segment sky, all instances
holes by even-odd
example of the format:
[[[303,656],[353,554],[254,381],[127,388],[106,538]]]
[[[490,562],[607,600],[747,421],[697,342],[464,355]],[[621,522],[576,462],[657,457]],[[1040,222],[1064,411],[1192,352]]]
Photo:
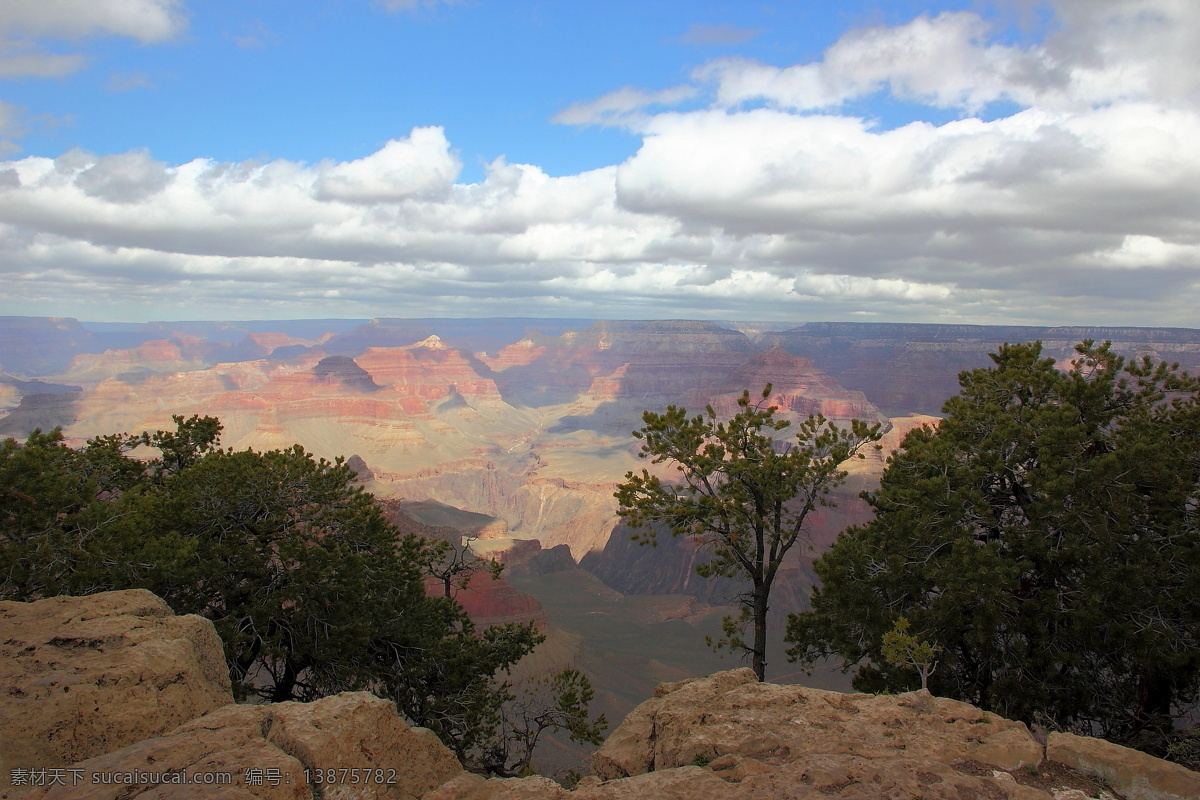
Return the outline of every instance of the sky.
[[[688,0],[0,0],[0,313],[112,321],[498,316],[1159,326],[1200,327],[1200,5],[1197,0],[781,0],[761,3]]]

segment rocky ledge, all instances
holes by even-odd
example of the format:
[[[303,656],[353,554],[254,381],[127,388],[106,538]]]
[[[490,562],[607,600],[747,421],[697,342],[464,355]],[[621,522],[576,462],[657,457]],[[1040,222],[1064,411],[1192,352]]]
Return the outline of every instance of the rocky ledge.
[[[228,702],[228,684],[213,674],[221,649],[209,622],[192,617],[174,617],[153,594],[132,591],[0,605],[5,692],[0,695],[0,738],[5,774],[0,777],[0,800],[254,798],[397,798],[433,800],[707,800],[944,798],[948,800],[1083,800],[1090,797],[1134,800],[1200,798],[1200,774],[1105,741],[1057,733],[1040,743],[1023,724],[924,692],[879,697],[759,683],[747,668],[664,685],[627,717],[593,758],[593,772],[570,791],[546,778],[490,779],[467,773],[430,731],[407,726],[391,703],[365,693],[346,693],[307,704],[237,705]],[[114,736],[132,716],[140,719],[142,739],[129,743],[133,728]],[[179,691],[193,683],[194,695]]]

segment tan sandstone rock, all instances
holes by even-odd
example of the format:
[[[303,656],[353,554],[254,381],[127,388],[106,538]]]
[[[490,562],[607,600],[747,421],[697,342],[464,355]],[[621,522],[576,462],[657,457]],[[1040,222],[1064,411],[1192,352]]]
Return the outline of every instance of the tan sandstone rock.
[[[950,765],[931,760],[904,758],[873,758],[856,755],[829,755],[822,754],[799,758],[770,771],[751,776],[728,788],[721,796],[723,800],[754,800],[783,797],[796,800],[824,800],[829,797],[847,800],[883,800],[917,798],[924,800],[961,800],[965,798],[988,798],[1012,800],[1051,800],[1050,795],[989,775],[983,776],[966,774]]]
[[[579,788],[571,796],[571,800],[713,800],[733,797],[731,786],[709,770],[694,766],[644,774],[591,787]]]
[[[654,697],[635,708],[592,759],[593,773],[607,780],[690,764],[698,758],[711,760],[727,754],[750,757],[766,763],[780,764],[802,755],[841,754],[875,758],[925,759],[947,764],[961,758],[1009,770],[1040,762],[1043,751],[1024,725],[981,711],[967,704],[918,692],[895,696],[845,694],[802,687],[758,683],[748,668],[661,686]]]
[[[160,734],[233,700],[220,642],[210,621],[197,616],[176,616],[163,601],[146,590],[127,590],[82,597],[53,597],[30,603],[0,602],[0,704],[0,787],[7,786],[11,769],[65,766]]]
[[[540,776],[532,776],[524,778],[486,779],[478,775],[464,772],[423,797],[422,800],[572,800],[577,797],[550,779]]]
[[[804,756],[762,769],[755,766],[743,777],[734,779],[729,768],[723,769],[715,762],[707,769],[694,766],[678,767],[610,781],[576,790],[570,800],[758,800],[825,800],[830,797],[848,800],[882,800],[918,798],[925,800],[961,800],[965,798],[993,798],[997,800],[1051,800],[1049,795],[1017,784],[990,776],[969,775],[941,762],[903,758],[872,758],[856,755],[841,754]],[[726,768],[737,757],[724,756]]]
[[[1102,779],[1115,790],[1131,800],[1172,800],[1200,798],[1200,774],[1141,752],[1102,740],[1065,733],[1051,732],[1048,737],[1046,750],[1048,759]]]
[[[325,800],[416,800],[462,771],[456,759],[429,730],[408,728],[390,702],[366,693],[345,693],[309,703],[282,703],[264,706],[228,705],[167,733],[70,766],[66,785],[38,788],[26,793],[0,793],[0,797],[24,800],[116,800],[136,796],[141,800],[207,800],[211,798],[264,798],[268,800],[307,800],[317,795]],[[189,785],[167,784],[160,775],[188,775]]]

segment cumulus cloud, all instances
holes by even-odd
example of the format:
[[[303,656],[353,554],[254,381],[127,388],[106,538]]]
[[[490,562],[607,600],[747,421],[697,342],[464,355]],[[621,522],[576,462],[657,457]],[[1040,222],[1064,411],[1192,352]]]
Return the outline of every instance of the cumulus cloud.
[[[902,26],[869,28],[850,32],[828,49],[820,62],[778,68],[747,59],[726,59],[708,63],[694,72],[695,79],[713,85],[718,104],[727,107],[760,101],[788,110],[828,109],[885,90],[896,99],[974,112],[1002,99],[1028,105],[1040,92],[1059,85],[1066,79],[1052,57],[1040,48],[1022,49],[1014,46],[988,42],[989,24],[973,12],[944,12],[935,17],[923,15]]]
[[[351,162],[323,165],[315,187],[319,197],[354,203],[393,202],[414,197],[431,199],[446,196],[461,168],[460,160],[453,154],[441,128],[420,128],[414,130],[408,139],[390,141],[382,149],[367,157]]]
[[[93,198],[118,204],[139,203],[162,191],[170,181],[166,165],[153,159],[144,150],[124,154],[103,156],[95,159],[79,154],[80,158],[91,162],[75,176],[74,183],[83,193]]]
[[[1148,100],[1193,103],[1200,99],[1200,76],[1195,63],[1200,41],[1200,6],[1183,0],[1060,0],[1054,3],[1062,29],[1035,46],[1019,46],[992,40],[992,25],[974,12],[948,11],[933,17],[922,15],[905,24],[892,27],[881,26],[851,31],[832,45],[818,62],[777,67],[746,59],[722,59],[696,69],[693,78],[712,87],[717,103],[726,108],[760,101],[790,111],[827,110],[883,90],[901,100],[975,113],[994,102],[1075,110],[1118,101]]]
[[[693,83],[665,90],[628,87],[560,112],[560,123],[622,125],[643,138],[638,152],[622,164],[555,178],[534,165],[495,160],[478,183],[459,183],[460,162],[441,128],[418,128],[356,161],[162,164],[146,152],[14,159],[0,164],[0,293],[28,313],[61,313],[73,297],[81,310],[98,294],[119,294],[173,315],[261,316],[285,301],[292,315],[503,314],[690,316],[759,319],[869,318],[985,322],[1156,324],[1194,325],[1200,287],[1200,105],[1196,90],[1200,5],[1168,0],[1059,0],[1054,32],[1034,43],[1003,39],[975,14],[956,12],[850,32],[812,63],[773,66],[749,61],[716,60],[697,71]],[[888,127],[850,112],[852,101],[877,92],[958,115]],[[1007,105],[984,116],[972,113],[999,101]]]

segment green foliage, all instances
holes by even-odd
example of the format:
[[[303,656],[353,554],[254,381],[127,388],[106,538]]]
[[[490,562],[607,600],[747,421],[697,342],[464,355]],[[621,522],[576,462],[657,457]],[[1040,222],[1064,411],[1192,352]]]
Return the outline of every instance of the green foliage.
[[[414,536],[398,537],[368,493],[353,485],[353,472],[341,461],[316,460],[300,447],[263,453],[214,450],[162,482],[154,529],[157,534],[180,538],[193,544],[191,556],[171,583],[152,587],[180,613],[198,613],[212,619],[224,643],[235,684],[268,700],[311,699],[342,689],[368,685],[376,673],[361,655],[373,639],[434,638],[457,623],[458,615],[451,605],[426,600],[420,565],[427,546]]]
[[[542,730],[561,729],[580,741],[597,742],[605,723],[586,716],[592,692],[586,678],[571,669],[547,679],[548,706],[523,705],[499,677],[545,638],[530,625],[491,626],[479,633],[451,595],[451,588],[483,569],[498,575],[498,564],[471,561],[464,549],[399,533],[385,518],[373,497],[354,484],[354,474],[342,460],[316,459],[299,446],[262,453],[219,449],[220,422],[210,417],[175,417],[175,431],[98,437],[79,450],[65,446],[61,432],[33,432],[23,445],[11,439],[0,442],[0,598],[21,600],[129,588],[147,588],[164,598],[177,613],[198,613],[212,620],[222,640],[236,694],[270,701],[309,700],[347,689],[370,689],[393,700],[412,722],[433,729],[466,763],[479,765],[479,754],[503,749],[526,768]],[[433,571],[445,583],[447,597],[427,597],[424,578]],[[129,450],[149,446],[162,455],[146,462],[128,457]],[[516,701],[520,716],[505,710]]]
[[[867,497],[877,512],[873,522],[846,530],[815,566],[822,583],[812,599],[813,610],[789,618],[790,655],[807,665],[831,655],[856,668],[855,687],[866,691],[902,687],[912,673],[889,663],[882,650],[885,635],[902,616],[944,649],[930,689],[1014,718],[1088,732],[1153,750],[1170,729],[1172,719],[1197,698],[1200,683],[1200,383],[1170,365],[1143,360],[1128,365],[1107,346],[1084,342],[1070,371],[1062,372],[1041,355],[1041,343],[1005,346],[992,356],[995,366],[961,374],[962,392],[945,404],[946,419],[937,427],[913,430],[890,461],[877,493]]]
[[[444,597],[453,598],[458,590],[466,589],[475,575],[486,573],[494,580],[499,578],[503,571],[504,563],[494,559],[481,559],[474,556],[468,545],[458,544],[442,539],[428,541],[425,569],[426,574],[435,579],[442,585]],[[469,541],[475,541],[473,536]]]
[[[1166,749],[1166,757],[1170,760],[1180,764],[1194,771],[1200,770],[1200,728],[1193,728],[1189,730],[1174,731],[1172,735],[1171,740]]]
[[[89,473],[86,462],[79,453],[64,445],[61,430],[57,429],[47,434],[35,429],[23,447],[10,438],[0,444],[0,574],[0,591],[8,599],[27,600],[39,598],[43,587],[57,588],[61,583],[68,564],[78,516],[98,492],[98,483]]]
[[[431,643],[381,640],[376,643],[374,662],[386,668],[380,671],[378,690],[395,701],[402,713],[416,724],[433,730],[456,754],[463,764],[483,770],[479,753],[489,748],[501,725],[501,707],[508,698],[507,685],[497,678],[545,639],[531,624],[510,624],[488,627],[477,637],[469,620],[462,618],[460,631]]]
[[[171,415],[177,428],[173,431],[148,432],[125,438],[129,445],[143,445],[159,449],[161,456],[152,463],[157,470],[168,475],[176,474],[196,463],[207,453],[217,451],[220,433],[224,429],[217,418],[194,415],[190,418],[185,418],[181,415]]]
[[[62,593],[81,594],[136,585],[142,573],[169,571],[179,543],[142,537],[138,525],[149,505],[140,487],[146,476],[145,466],[123,455],[127,448],[122,437],[104,437],[90,442],[82,451],[65,446],[60,429],[47,434],[35,429],[22,445],[11,439],[0,442],[0,597],[25,601]]]
[[[939,646],[931,644],[909,633],[910,625],[906,618],[900,616],[891,630],[883,635],[881,653],[884,660],[889,664],[915,668],[919,673],[922,689],[928,689],[928,679],[937,666],[937,654],[942,650]]]
[[[827,496],[846,476],[839,466],[879,437],[879,428],[855,420],[850,430],[839,429],[817,414],[802,422],[790,447],[775,437],[792,423],[774,418],[777,408],[766,404],[772,389],[769,383],[754,404],[747,390],[738,401],[739,411],[728,421],[719,421],[711,405],[704,415],[689,417],[685,409],[669,406],[664,413],[645,412],[643,428],[633,434],[644,442],[639,455],[656,463],[670,462],[679,471],[678,482],[667,483],[643,469],[640,475],[630,472],[615,494],[621,515],[632,527],[645,529],[639,540],[653,543],[657,525],[664,525],[672,535],[692,536],[709,549],[712,559],[696,567],[702,577],[738,577],[751,585],[738,599],[744,613],[724,621],[725,636],[714,645],[751,655],[753,668],[761,681],[765,677],[766,631],[769,594],[779,568],[788,552],[803,538],[808,515],[819,506],[832,504]],[[753,626],[753,639],[748,643],[742,633],[747,622]]]
[[[599,745],[608,723],[604,714],[593,719],[588,712],[595,692],[587,677],[576,669],[566,668],[558,673],[530,680],[517,687],[503,685],[505,697],[499,709],[500,723],[494,735],[478,754],[481,765],[488,772],[502,776],[517,776],[530,773],[533,754],[540,739],[546,731],[562,731],[575,743]]]

